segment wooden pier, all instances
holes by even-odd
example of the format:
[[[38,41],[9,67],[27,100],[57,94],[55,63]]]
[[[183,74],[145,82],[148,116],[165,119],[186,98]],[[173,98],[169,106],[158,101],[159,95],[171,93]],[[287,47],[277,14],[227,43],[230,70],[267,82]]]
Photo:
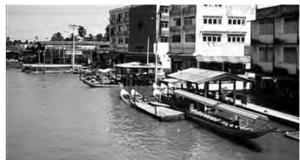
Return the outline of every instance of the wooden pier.
[[[177,121],[185,119],[185,114],[182,112],[178,111],[168,108],[163,107],[153,106],[145,102],[136,102],[132,104],[134,105],[133,106],[143,111],[148,114],[149,114],[158,119],[161,121],[171,122],[172,121]]]
[[[235,104],[246,109],[254,111],[265,115],[270,116],[270,118],[274,118],[283,120],[289,122],[296,124],[292,126],[298,126],[299,128],[299,117],[298,117],[284,113],[274,110],[260,106],[251,103],[243,104],[240,99],[236,99],[235,102]],[[226,97],[227,99],[232,100],[232,98]]]

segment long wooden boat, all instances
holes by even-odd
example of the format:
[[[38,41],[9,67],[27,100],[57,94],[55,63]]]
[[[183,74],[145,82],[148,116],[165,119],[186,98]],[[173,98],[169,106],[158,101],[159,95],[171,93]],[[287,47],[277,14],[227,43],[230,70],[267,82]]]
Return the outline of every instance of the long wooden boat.
[[[287,132],[283,135],[285,136],[292,139],[299,141],[299,131],[295,132]]]
[[[84,83],[93,88],[108,88],[121,87],[121,84],[116,84],[102,83],[94,83],[90,81],[86,80],[83,80]]]
[[[133,98],[125,89],[121,89],[120,94],[121,99],[127,104],[131,104],[133,102]]]
[[[141,102],[145,102],[146,101],[143,95],[142,95],[138,92],[136,90],[132,89],[130,93],[132,94],[130,95],[138,101]]]
[[[222,123],[210,119],[219,119],[214,116],[215,115],[210,115],[206,113],[202,116],[193,111],[186,111],[186,109],[183,109],[175,105],[175,109],[185,111],[186,115],[186,117],[193,120],[197,122],[203,126],[212,130],[213,131],[230,136],[240,139],[253,139],[258,138],[266,134],[274,131],[277,130],[277,127],[272,128],[260,129],[262,128],[257,129],[253,127],[254,128],[237,128],[233,127],[228,123],[224,121],[221,121]],[[225,104],[223,104],[214,100],[210,99],[182,90],[175,90],[174,93],[177,96],[185,97],[186,98],[203,104],[209,107],[213,107],[225,112],[228,112],[238,116],[254,122],[257,120],[268,121],[268,118],[265,116],[238,108]],[[212,118],[207,118],[207,117],[211,117]]]

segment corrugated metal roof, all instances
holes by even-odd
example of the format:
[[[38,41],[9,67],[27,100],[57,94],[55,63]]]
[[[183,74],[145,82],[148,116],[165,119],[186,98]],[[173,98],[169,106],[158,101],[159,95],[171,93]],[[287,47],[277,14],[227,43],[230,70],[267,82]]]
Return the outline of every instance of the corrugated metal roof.
[[[39,41],[40,44],[45,45],[73,45],[73,41]],[[110,42],[106,42],[90,41],[77,41],[76,40],[75,45],[110,45]]]
[[[176,73],[169,74],[168,77],[170,77],[178,79],[184,81],[195,83],[202,83],[212,81],[219,81],[238,80],[243,81],[252,82],[252,81],[238,76],[236,75],[225,72],[208,70],[204,69],[193,68],[189,68],[189,69],[184,70],[176,72]]]
[[[250,58],[251,60],[250,56],[197,56],[197,61],[206,62],[222,62],[239,63],[250,63]]]
[[[220,102],[215,100],[204,97],[199,95],[182,90],[175,90],[174,93],[176,95],[182,96],[187,98],[193,100],[211,107],[214,107],[227,112],[232,113],[253,121],[257,119],[268,120],[268,117],[265,116],[260,114],[249,111],[226,104]]]
[[[138,62],[129,62],[131,63],[117,64],[116,63],[115,67],[124,68],[155,68],[155,64],[153,63],[145,64]],[[157,63],[157,68],[162,68],[162,66],[158,64]]]

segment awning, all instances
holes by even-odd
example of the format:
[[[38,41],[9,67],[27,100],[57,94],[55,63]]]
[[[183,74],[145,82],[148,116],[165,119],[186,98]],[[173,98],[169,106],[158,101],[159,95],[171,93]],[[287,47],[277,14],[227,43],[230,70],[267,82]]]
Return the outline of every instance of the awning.
[[[174,93],[176,95],[188,98],[197,102],[201,103],[210,107],[214,107],[224,111],[227,112],[238,115],[247,119],[250,120],[254,121],[258,119],[267,120],[268,120],[268,117],[265,116],[260,114],[245,110],[231,105],[225,104],[215,100],[204,97],[199,95],[182,90],[175,90]]]
[[[194,83],[198,83],[198,84],[207,82],[212,81],[230,81],[235,80],[248,82],[252,82],[251,80],[232,74],[225,72],[209,70],[196,68],[190,68],[188,69],[187,69],[173,73],[168,75],[168,77],[175,78],[180,80]]]
[[[108,54],[103,54],[103,59],[107,60],[112,59],[110,60],[114,60],[121,54],[119,53],[106,53]]]
[[[221,62],[238,63],[250,63],[251,59],[250,56],[198,56],[196,57],[197,61],[202,62]]]

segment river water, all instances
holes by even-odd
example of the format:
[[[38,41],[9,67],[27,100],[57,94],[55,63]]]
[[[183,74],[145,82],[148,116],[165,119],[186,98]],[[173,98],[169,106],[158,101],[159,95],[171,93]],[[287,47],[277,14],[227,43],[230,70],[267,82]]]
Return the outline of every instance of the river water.
[[[190,121],[170,122],[161,122],[123,103],[119,97],[119,88],[108,89],[90,88],[80,82],[78,76],[61,74],[36,75],[26,74],[14,69],[7,69],[7,159],[12,160],[131,160],[228,160],[261,160],[294,160],[299,159],[299,142],[286,138],[281,133],[272,133],[260,138],[245,142],[239,142],[215,134]],[[151,94],[150,87],[138,88],[140,92],[147,95]],[[282,129],[291,129],[285,126],[272,122],[272,125],[278,126]]]

